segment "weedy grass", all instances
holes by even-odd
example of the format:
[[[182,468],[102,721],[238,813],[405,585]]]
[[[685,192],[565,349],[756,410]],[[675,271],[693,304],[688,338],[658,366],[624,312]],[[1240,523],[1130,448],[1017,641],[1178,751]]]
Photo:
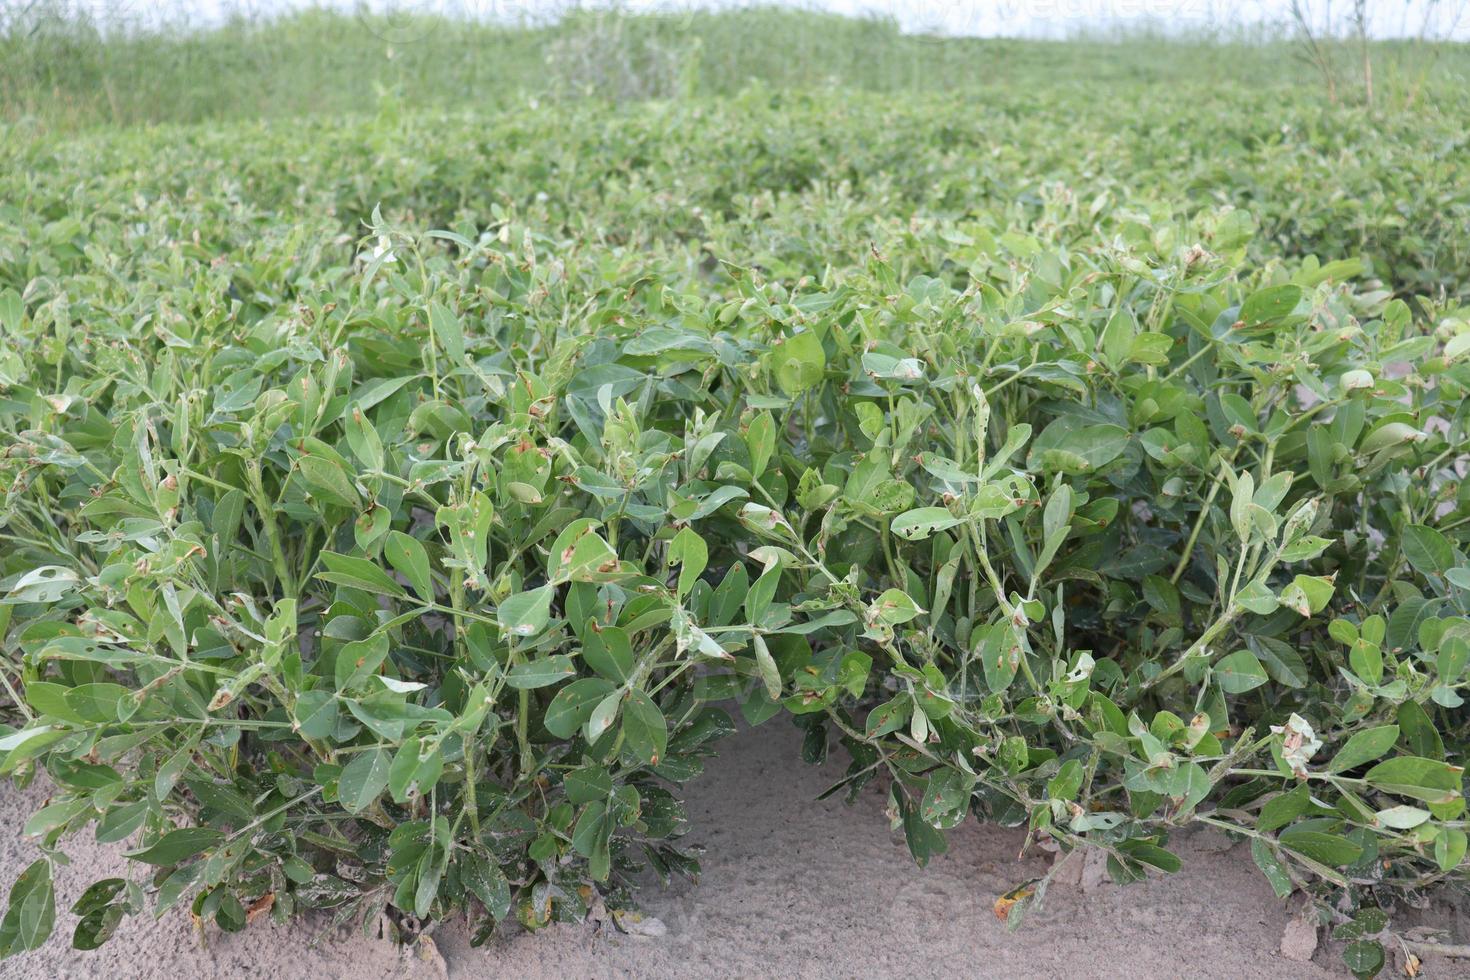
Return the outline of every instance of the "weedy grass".
[[[530,928],[632,905],[635,874],[697,874],[679,794],[734,722],[795,721],[813,763],[840,743],[851,761],[833,794],[876,785],[920,864],[970,815],[1105,853],[1120,882],[1179,867],[1169,837],[1196,822],[1242,837],[1277,894],[1308,889],[1363,976],[1383,967],[1395,897],[1465,880],[1470,492],[1463,483],[1470,374],[1461,88],[1433,89],[1438,111],[1386,115],[1303,91],[1115,82],[1114,99],[1073,78],[1037,88],[892,96],[845,87],[628,102],[569,99],[497,113],[451,112],[386,97],[374,116],[42,133],[18,122],[0,154],[1,633],[6,711],[0,771],[56,787],[25,829],[43,853],[11,889],[0,954],[36,949],[54,927],[53,868],[70,833],[130,844],[131,874],[95,883],[76,904],[75,946],[96,948],[128,914],[183,905],[222,929],[321,908],[347,919],[386,911],[410,936],[423,921],[468,913],[483,940],[508,918]],[[996,909],[1013,926],[1046,895],[1047,879],[1020,883]]]

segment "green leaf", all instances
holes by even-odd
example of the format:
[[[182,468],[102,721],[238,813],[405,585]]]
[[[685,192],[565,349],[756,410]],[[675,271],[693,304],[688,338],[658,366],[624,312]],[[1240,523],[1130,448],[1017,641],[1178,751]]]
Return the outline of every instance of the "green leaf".
[[[612,727],[621,710],[625,696],[623,690],[617,690],[603,697],[591,710],[583,730],[584,736],[589,742],[595,742]]]
[[[881,594],[878,599],[868,606],[867,617],[870,622],[879,622],[891,625],[897,625],[908,622],[922,614],[924,610],[906,593],[901,590],[890,588]]]
[[[1396,715],[1396,719],[1401,729],[1401,737],[1406,748],[1416,755],[1433,759],[1443,759],[1445,752],[1444,744],[1430,717],[1423,707],[1413,701],[1406,701],[1399,705]]]
[[[344,426],[350,448],[360,463],[370,471],[381,471],[385,462],[384,450],[381,438],[360,407],[353,406],[346,415]]]
[[[334,680],[338,691],[346,691],[357,688],[375,674],[387,657],[390,647],[390,638],[386,632],[377,632],[365,639],[345,644],[336,656]]]
[[[781,696],[782,686],[782,679],[777,665],[769,650],[763,637],[758,634],[753,637],[753,649],[759,675],[770,698],[777,699]]]
[[[926,507],[907,511],[895,517],[891,523],[890,528],[893,533],[908,540],[925,540],[937,531],[946,529],[963,523],[963,519],[954,517],[947,509],[939,507]]]
[[[1311,673],[1300,653],[1289,645],[1274,638],[1250,636],[1246,639],[1251,649],[1259,656],[1272,680],[1287,687],[1298,689],[1305,687],[1311,680]]]
[[[516,689],[534,689],[552,685],[575,675],[576,669],[569,656],[557,654],[513,666],[507,674],[506,685]]]
[[[1405,422],[1393,421],[1376,427],[1364,437],[1358,447],[1358,452],[1365,455],[1393,449],[1421,441],[1427,436],[1423,431]]]
[[[1063,764],[1056,775],[1048,783],[1048,796],[1053,799],[1066,800],[1074,800],[1081,789],[1084,772],[1081,763],[1075,759],[1071,759]]]
[[[317,573],[317,578],[336,584],[373,593],[397,597],[405,594],[404,589],[375,563],[361,558],[329,552],[320,552],[320,559],[327,571]]]
[[[1228,694],[1241,694],[1255,689],[1268,681],[1268,675],[1260,661],[1251,651],[1242,649],[1227,656],[1216,663],[1213,669],[1213,675],[1224,692]]]
[[[11,887],[6,915],[0,921],[0,959],[40,948],[49,936],[54,926],[55,914],[54,890],[49,859],[42,858],[29,865]]]
[[[1252,838],[1251,843],[1251,852],[1253,860],[1266,878],[1278,898],[1287,898],[1295,889],[1295,885],[1288,872],[1267,841],[1261,838]]]
[[[308,738],[317,739],[328,739],[335,730],[339,716],[338,703],[334,691],[317,689],[303,693],[297,698],[294,708],[295,716],[300,732]],[[189,760],[187,755],[177,760],[180,765],[186,765]]]
[[[439,302],[432,302],[430,306],[430,325],[436,342],[444,351],[453,363],[458,364],[465,359],[465,341],[459,320],[449,309]]]
[[[596,706],[616,690],[614,684],[600,678],[584,678],[572,682],[558,692],[546,709],[543,724],[552,735],[564,739],[571,738],[581,726],[587,722]]]
[[[585,857],[591,857],[595,850],[604,845],[609,828],[607,820],[607,803],[602,800],[596,800],[586,805],[574,829],[571,840],[574,850]]]
[[[1268,615],[1276,610],[1280,604],[1276,595],[1263,583],[1259,581],[1252,581],[1240,589],[1236,596],[1236,603],[1243,608],[1258,615]]]
[[[1436,760],[1411,756],[1401,756],[1381,762],[1368,771],[1363,778],[1373,787],[1382,791],[1435,804],[1450,803],[1460,798],[1463,768]]]
[[[1306,535],[1293,541],[1282,548],[1279,556],[1281,561],[1285,563],[1294,563],[1312,560],[1320,556],[1332,542],[1325,538],[1310,535]]]
[[[18,292],[13,288],[8,287],[0,291],[0,327],[13,334],[18,334],[21,328],[24,315],[24,302]]]
[[[788,396],[793,398],[822,382],[826,365],[826,358],[820,339],[812,332],[808,330],[786,338],[772,349],[771,362],[777,383]]]
[[[1131,350],[1137,328],[1130,311],[1125,308],[1113,314],[1102,332],[1100,339],[1100,348],[1104,361],[1111,369],[1116,370],[1125,363]]]
[[[1405,830],[1419,826],[1431,818],[1432,814],[1428,811],[1420,808],[1404,805],[1400,805],[1380,810],[1376,815],[1375,821],[1380,826],[1392,829]]]
[[[664,754],[668,738],[667,725],[663,715],[657,706],[644,692],[636,690],[629,691],[623,709],[623,733],[626,747],[639,759],[647,764],[657,766]]]
[[[1422,525],[1409,525],[1403,531],[1403,553],[1415,570],[1426,575],[1443,574],[1451,569],[1458,563],[1455,549],[1446,537],[1435,529]]]
[[[1387,927],[1388,921],[1387,915],[1380,909],[1365,905],[1361,907],[1351,921],[1339,924],[1331,931],[1332,938],[1340,940],[1352,940],[1377,934]]]
[[[498,864],[476,851],[469,851],[460,861],[460,879],[473,895],[478,898],[492,917],[497,921],[505,919],[509,915],[511,902],[511,891],[509,883]]]
[[[1306,812],[1311,802],[1307,786],[1299,783],[1294,789],[1274,796],[1263,806],[1257,818],[1256,829],[1262,832],[1271,832],[1287,825]]]
[[[338,782],[338,797],[344,808],[351,813],[360,813],[375,801],[387,786],[391,767],[391,760],[388,752],[382,748],[376,748],[357,753],[341,772]]]
[[[1298,575],[1281,593],[1280,600],[1282,604],[1296,611],[1304,617],[1309,617],[1323,610],[1331,600],[1335,590],[1333,580],[1329,577]]]
[[[1340,773],[1377,759],[1390,750],[1397,741],[1400,731],[1398,725],[1385,725],[1354,733],[1332,759],[1327,767],[1327,772]]]
[[[944,834],[923,818],[917,805],[898,807],[901,813],[906,842],[912,856],[919,867],[925,867],[932,857],[947,852],[947,843]]]
[[[987,688],[993,692],[1003,692],[1010,686],[1019,668],[1021,658],[1024,654],[1017,631],[1005,622],[983,627],[977,654],[981,660]]]
[[[1344,963],[1358,980],[1367,980],[1378,975],[1385,964],[1385,953],[1382,945],[1374,940],[1361,939],[1348,944],[1343,950],[1342,957]]]
[[[746,433],[745,439],[751,461],[750,471],[752,478],[758,479],[765,471],[767,465],[771,458],[776,446],[776,426],[770,412],[759,412],[751,422]]]
[[[410,788],[413,784],[413,778],[420,766],[422,759],[422,740],[417,737],[409,737],[402,743],[393,757],[389,770],[388,786],[389,792],[394,801],[401,804],[407,802]]]
[[[193,827],[171,830],[151,846],[126,854],[129,859],[159,866],[171,866],[223,842],[226,837],[221,831],[207,827]]]
[[[681,599],[689,594],[707,566],[708,560],[708,548],[704,540],[690,527],[686,526],[679,531],[670,544],[668,554],[668,563],[680,565],[680,572],[676,589],[677,594]]]
[[[2,600],[5,604],[21,603],[53,603],[74,591],[80,585],[80,578],[74,570],[63,566],[45,565],[32,569],[19,577]]]
[[[1435,840],[1434,849],[1434,858],[1440,869],[1447,872],[1459,867],[1465,858],[1470,840],[1465,831],[1454,827],[1442,827]]]
[[[1183,866],[1178,856],[1159,846],[1144,842],[1129,842],[1119,848],[1135,860],[1167,873],[1175,873]]]
[[[905,692],[874,708],[869,712],[865,724],[866,735],[870,738],[876,738],[896,731],[908,722],[913,706],[912,697]]]
[[[391,531],[384,542],[384,554],[397,572],[405,578],[421,598],[430,602],[435,601],[428,555],[423,544],[409,535],[396,531]]]
[[[1128,430],[1113,424],[1098,424],[1064,431],[1059,437],[1053,437],[1051,426],[1033,443],[1028,464],[1032,469],[1077,475],[1089,473],[1111,462],[1123,453],[1132,437]]]
[[[583,632],[583,660],[599,675],[618,684],[626,683],[632,675],[635,663],[635,656],[627,631],[619,627],[606,627],[599,629],[592,625]]]
[[[1251,509],[1255,492],[1254,476],[1247,472],[1242,474],[1236,479],[1230,512],[1231,522],[1236,535],[1243,544],[1249,542],[1253,525]]]
[[[1436,661],[1436,668],[1441,684],[1450,685],[1457,684],[1470,661],[1470,641],[1462,634],[1442,636]]]
[[[514,635],[524,637],[533,636],[545,628],[549,620],[551,603],[554,595],[554,586],[546,585],[535,589],[510,596],[499,605],[496,612],[497,619],[503,629]]]
[[[1239,317],[1247,328],[1257,327],[1269,322],[1278,320],[1292,313],[1300,301],[1303,293],[1301,287],[1294,284],[1284,284],[1255,291],[1242,305]]]
[[[579,805],[608,798],[613,793],[613,785],[611,777],[607,769],[599,767],[588,767],[567,773],[564,784],[568,800]]]
[[[356,508],[360,502],[360,498],[348,475],[337,462],[320,455],[304,454],[297,461],[298,468],[312,496],[325,503],[343,507]]]
[[[974,776],[961,770],[947,767],[939,767],[930,772],[919,808],[920,817],[933,826],[940,827],[952,826],[967,815],[971,793],[976,781]]]
[[[1379,646],[1364,639],[1358,639],[1353,642],[1349,655],[1349,664],[1354,673],[1365,682],[1375,685],[1381,682],[1384,669],[1382,654]]]
[[[72,948],[85,951],[97,949],[113,934],[122,920],[125,910],[122,905],[112,902],[126,887],[127,880],[120,878],[111,878],[93,882],[72,907],[72,913],[80,917],[73,933]]]
[[[1320,831],[1292,828],[1281,833],[1278,838],[1281,845],[1286,848],[1329,867],[1342,867],[1355,862],[1362,853],[1362,847],[1342,836]]]

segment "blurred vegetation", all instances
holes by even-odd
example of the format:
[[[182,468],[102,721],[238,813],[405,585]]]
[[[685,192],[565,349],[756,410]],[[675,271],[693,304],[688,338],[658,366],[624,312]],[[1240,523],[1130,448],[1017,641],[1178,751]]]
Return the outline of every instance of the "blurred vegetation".
[[[266,143],[351,141],[340,153],[378,158],[384,175],[332,202],[358,201],[345,226],[354,231],[376,203],[400,203],[424,215],[454,202],[475,212],[500,197],[510,147],[487,145],[482,133],[510,132],[538,147],[548,193],[563,184],[604,194],[609,183],[631,180],[665,188],[681,183],[692,204],[729,210],[738,197],[819,187],[889,187],[899,213],[1000,214],[1037,211],[1048,194],[1070,192],[1096,211],[1121,201],[1148,220],[1187,219],[1203,208],[1226,205],[1249,210],[1261,224],[1257,256],[1358,256],[1397,295],[1470,295],[1464,229],[1470,225],[1470,169],[1464,166],[1470,105],[1467,46],[1413,42],[1374,45],[1377,97],[1371,106],[1349,82],[1361,52],[1344,40],[1333,93],[1299,44],[1240,35],[1111,35],[1057,42],[941,38],[903,34],[893,22],[843,18],[781,8],[649,16],[581,11],[542,25],[503,26],[423,17],[376,18],[315,10],[273,20],[238,20],[206,32],[163,27],[105,32],[99,24],[47,15],[41,5],[8,25],[0,50],[0,128],[10,146],[4,163],[33,194],[49,170],[74,171],[77,154],[104,169],[122,128],[159,154],[154,170],[170,186],[181,171],[172,155],[183,145],[208,145],[221,161]],[[292,161],[296,181],[271,180],[268,187],[332,188],[337,154]],[[156,133],[153,126],[212,122],[211,132]],[[733,132],[725,120],[732,97],[752,116]],[[548,133],[545,115],[552,105],[572,110]],[[605,176],[588,184],[569,176],[594,171]]]
[[[763,7],[713,12],[634,14],[612,10],[573,10],[548,23],[511,24],[408,14],[387,16],[313,9],[265,19],[236,16],[203,31],[165,22],[100,21],[59,0],[42,0],[0,12],[0,118],[49,131],[98,125],[294,116],[362,111],[386,93],[413,107],[496,108],[536,99],[590,98],[619,101],[729,95],[757,83],[776,89],[847,88],[874,92],[959,91],[978,95],[1080,84],[1113,86],[1098,98],[1099,105],[1140,92],[1124,85],[1212,90],[1227,85],[1263,91],[1306,91],[1327,98],[1319,68],[1289,33],[1105,34],[1062,41],[955,38],[903,33],[893,20],[851,18],[796,9]],[[1379,100],[1385,108],[1422,106],[1438,94],[1464,88],[1470,57],[1464,45],[1406,41],[1372,45]],[[1355,97],[1348,77],[1361,66],[1361,51],[1348,41],[1319,40],[1342,77],[1332,95],[1346,103]]]

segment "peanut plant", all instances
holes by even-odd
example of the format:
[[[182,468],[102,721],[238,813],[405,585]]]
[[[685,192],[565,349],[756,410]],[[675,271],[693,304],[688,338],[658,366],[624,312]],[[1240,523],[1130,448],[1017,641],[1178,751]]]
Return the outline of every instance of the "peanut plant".
[[[757,94],[606,122],[604,155],[648,154],[605,178],[572,171],[582,106],[506,123],[490,149],[467,116],[347,122],[304,147],[290,127],[256,127],[253,151],[226,162],[227,133],[119,133],[13,148],[0,199],[14,220],[0,228],[0,681],[0,772],[54,788],[24,829],[40,855],[11,888],[0,955],[38,948],[56,921],[52,876],[71,834],[126,845],[130,872],[94,883],[75,904],[77,949],[103,944],[126,915],[184,907],[224,931],[312,910],[392,921],[408,939],[432,920],[469,915],[482,941],[510,919],[529,929],[633,907],[635,874],[698,875],[680,792],[742,721],[798,724],[810,763],[840,746],[846,768],[830,793],[877,792],[920,865],[969,817],[1027,828],[1028,841],[1101,850],[1119,882],[1179,868],[1170,838],[1195,823],[1241,838],[1278,896],[1306,889],[1335,924],[1355,973],[1380,970],[1395,897],[1466,882],[1465,692],[1470,651],[1470,490],[1466,486],[1470,322],[1445,265],[1388,276],[1410,253],[1282,257],[1250,211],[1153,190],[1149,204],[1039,180],[1023,202],[962,204],[961,181],[930,187],[917,168],[988,167],[981,139],[957,151],[915,112],[866,150],[846,117],[783,148],[741,136],[783,112],[783,98]],[[1045,898],[1048,878],[1020,883],[996,908],[1013,927]],[[478,189],[476,146],[504,165],[496,190]],[[681,142],[726,131],[720,153]],[[444,145],[412,156],[433,128]]]

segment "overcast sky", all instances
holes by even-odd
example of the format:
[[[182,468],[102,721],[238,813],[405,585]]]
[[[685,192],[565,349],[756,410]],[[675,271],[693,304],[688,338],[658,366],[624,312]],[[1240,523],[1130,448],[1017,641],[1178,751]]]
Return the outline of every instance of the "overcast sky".
[[[912,29],[989,36],[1027,35],[1058,36],[1082,29],[1145,23],[1172,25],[1186,28],[1210,26],[1228,22],[1249,23],[1280,21],[1288,15],[1291,0],[1033,0],[823,0],[808,5],[850,13],[887,12]],[[1421,30],[1427,13],[1438,37],[1459,27],[1459,36],[1470,38],[1465,28],[1470,26],[1470,4],[1461,0],[1368,0],[1370,27],[1378,36],[1416,35]],[[1352,6],[1350,0],[1303,0],[1303,7],[1310,16],[1338,19]]]
[[[971,0],[798,0],[798,5],[854,14],[889,14],[910,30],[985,36],[1059,37],[1081,30],[1145,24],[1187,29],[1227,23],[1250,24],[1280,22],[1287,16],[1290,0]],[[743,5],[744,0],[375,0],[61,0],[109,18],[123,12],[130,16],[184,18],[203,24],[219,21],[229,10],[268,14],[305,6],[329,6],[351,10],[360,5],[381,9],[415,9],[481,17],[546,18],[573,6],[621,6],[630,10]],[[1470,40],[1470,0],[1368,0],[1370,28],[1375,37],[1414,36],[1426,28],[1433,37]],[[1317,22],[1330,15],[1341,24],[1352,0],[1301,0],[1304,6]],[[28,0],[0,0],[2,7]]]

